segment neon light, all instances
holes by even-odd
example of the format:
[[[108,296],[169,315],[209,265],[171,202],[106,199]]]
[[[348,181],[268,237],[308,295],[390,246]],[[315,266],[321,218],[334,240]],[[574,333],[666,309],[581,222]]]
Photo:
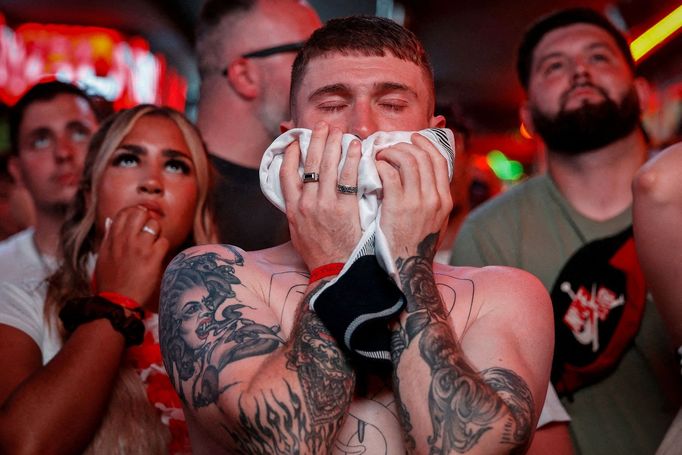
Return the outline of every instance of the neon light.
[[[534,137],[533,136],[527,128],[525,124],[526,123],[521,122],[521,124],[519,128],[519,131],[522,137],[526,139],[531,139]]]
[[[504,153],[499,150],[491,150],[487,155],[486,160],[488,165],[499,179],[509,181],[514,181],[520,179],[524,174],[523,166],[520,162],[513,160],[509,160]]]
[[[635,61],[640,60],[655,47],[665,40],[682,27],[682,4],[673,11],[651,27],[630,43],[630,49]]]
[[[185,107],[187,85],[183,78],[170,68],[162,56],[151,52],[148,41],[138,37],[129,38],[114,30],[99,27],[27,23],[13,30],[3,23],[4,19],[0,14],[0,101],[10,106],[31,85],[47,78],[55,78],[67,82],[78,82],[114,103],[115,110],[143,103],[153,103],[170,106],[182,111]]]

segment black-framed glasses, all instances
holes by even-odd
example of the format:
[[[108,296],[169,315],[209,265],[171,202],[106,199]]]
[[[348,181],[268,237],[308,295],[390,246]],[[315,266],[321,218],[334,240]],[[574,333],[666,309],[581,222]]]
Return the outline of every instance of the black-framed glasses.
[[[297,52],[302,48],[305,42],[301,41],[302,42],[296,42],[279,45],[254,51],[241,55],[241,57],[246,59],[253,58],[263,58],[282,53]],[[222,76],[227,76],[228,69],[224,68],[221,72]]]
[[[262,58],[281,53],[298,52],[303,46],[305,42],[294,42],[258,50],[241,55],[242,58]]]

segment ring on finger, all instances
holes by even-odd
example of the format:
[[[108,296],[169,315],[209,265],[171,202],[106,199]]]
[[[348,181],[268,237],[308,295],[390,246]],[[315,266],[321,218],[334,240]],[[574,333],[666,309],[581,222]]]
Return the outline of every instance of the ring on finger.
[[[149,226],[145,225],[144,227],[143,225],[142,232],[143,232],[147,233],[153,236],[157,236],[157,232]]]
[[[303,177],[302,179],[303,183],[312,183],[319,182],[319,174],[316,172],[305,172],[303,173]]]
[[[346,185],[342,184],[337,184],[337,190],[339,193],[346,194],[357,194],[358,190],[357,186]]]

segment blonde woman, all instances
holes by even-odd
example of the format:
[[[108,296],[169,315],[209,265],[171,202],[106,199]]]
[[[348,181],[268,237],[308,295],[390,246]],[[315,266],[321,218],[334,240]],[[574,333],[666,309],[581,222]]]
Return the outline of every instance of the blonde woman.
[[[158,346],[157,313],[160,278],[170,258],[189,245],[203,243],[212,240],[212,223],[206,200],[209,189],[210,174],[205,150],[198,132],[183,115],[171,109],[144,105],[120,112],[103,125],[91,142],[80,187],[62,232],[63,263],[60,269],[41,286],[0,284],[0,453],[186,453],[190,451],[181,405],[164,372]]]

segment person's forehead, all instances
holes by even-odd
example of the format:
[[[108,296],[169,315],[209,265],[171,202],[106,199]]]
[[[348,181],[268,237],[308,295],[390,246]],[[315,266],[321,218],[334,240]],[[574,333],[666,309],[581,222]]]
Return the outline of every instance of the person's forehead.
[[[64,93],[56,95],[54,98],[47,100],[38,100],[28,105],[24,111],[20,127],[22,131],[34,127],[38,124],[49,123],[49,124],[66,123],[76,120],[81,120],[87,123],[96,123],[95,116],[89,103],[81,97],[73,94]]]
[[[607,47],[620,55],[620,51],[614,38],[604,29],[596,25],[585,23],[577,23],[555,29],[547,33],[543,37],[538,43],[533,52],[533,63],[537,62],[541,58],[552,53],[556,53],[584,50],[591,46],[600,45]]]
[[[387,52],[384,56],[364,55],[356,53],[346,54],[335,52],[313,58],[308,63],[302,79],[299,94],[309,94],[326,85],[342,84],[351,89],[367,88],[387,83],[404,85],[420,96],[428,95],[428,78],[423,68],[412,62],[400,59]]]

